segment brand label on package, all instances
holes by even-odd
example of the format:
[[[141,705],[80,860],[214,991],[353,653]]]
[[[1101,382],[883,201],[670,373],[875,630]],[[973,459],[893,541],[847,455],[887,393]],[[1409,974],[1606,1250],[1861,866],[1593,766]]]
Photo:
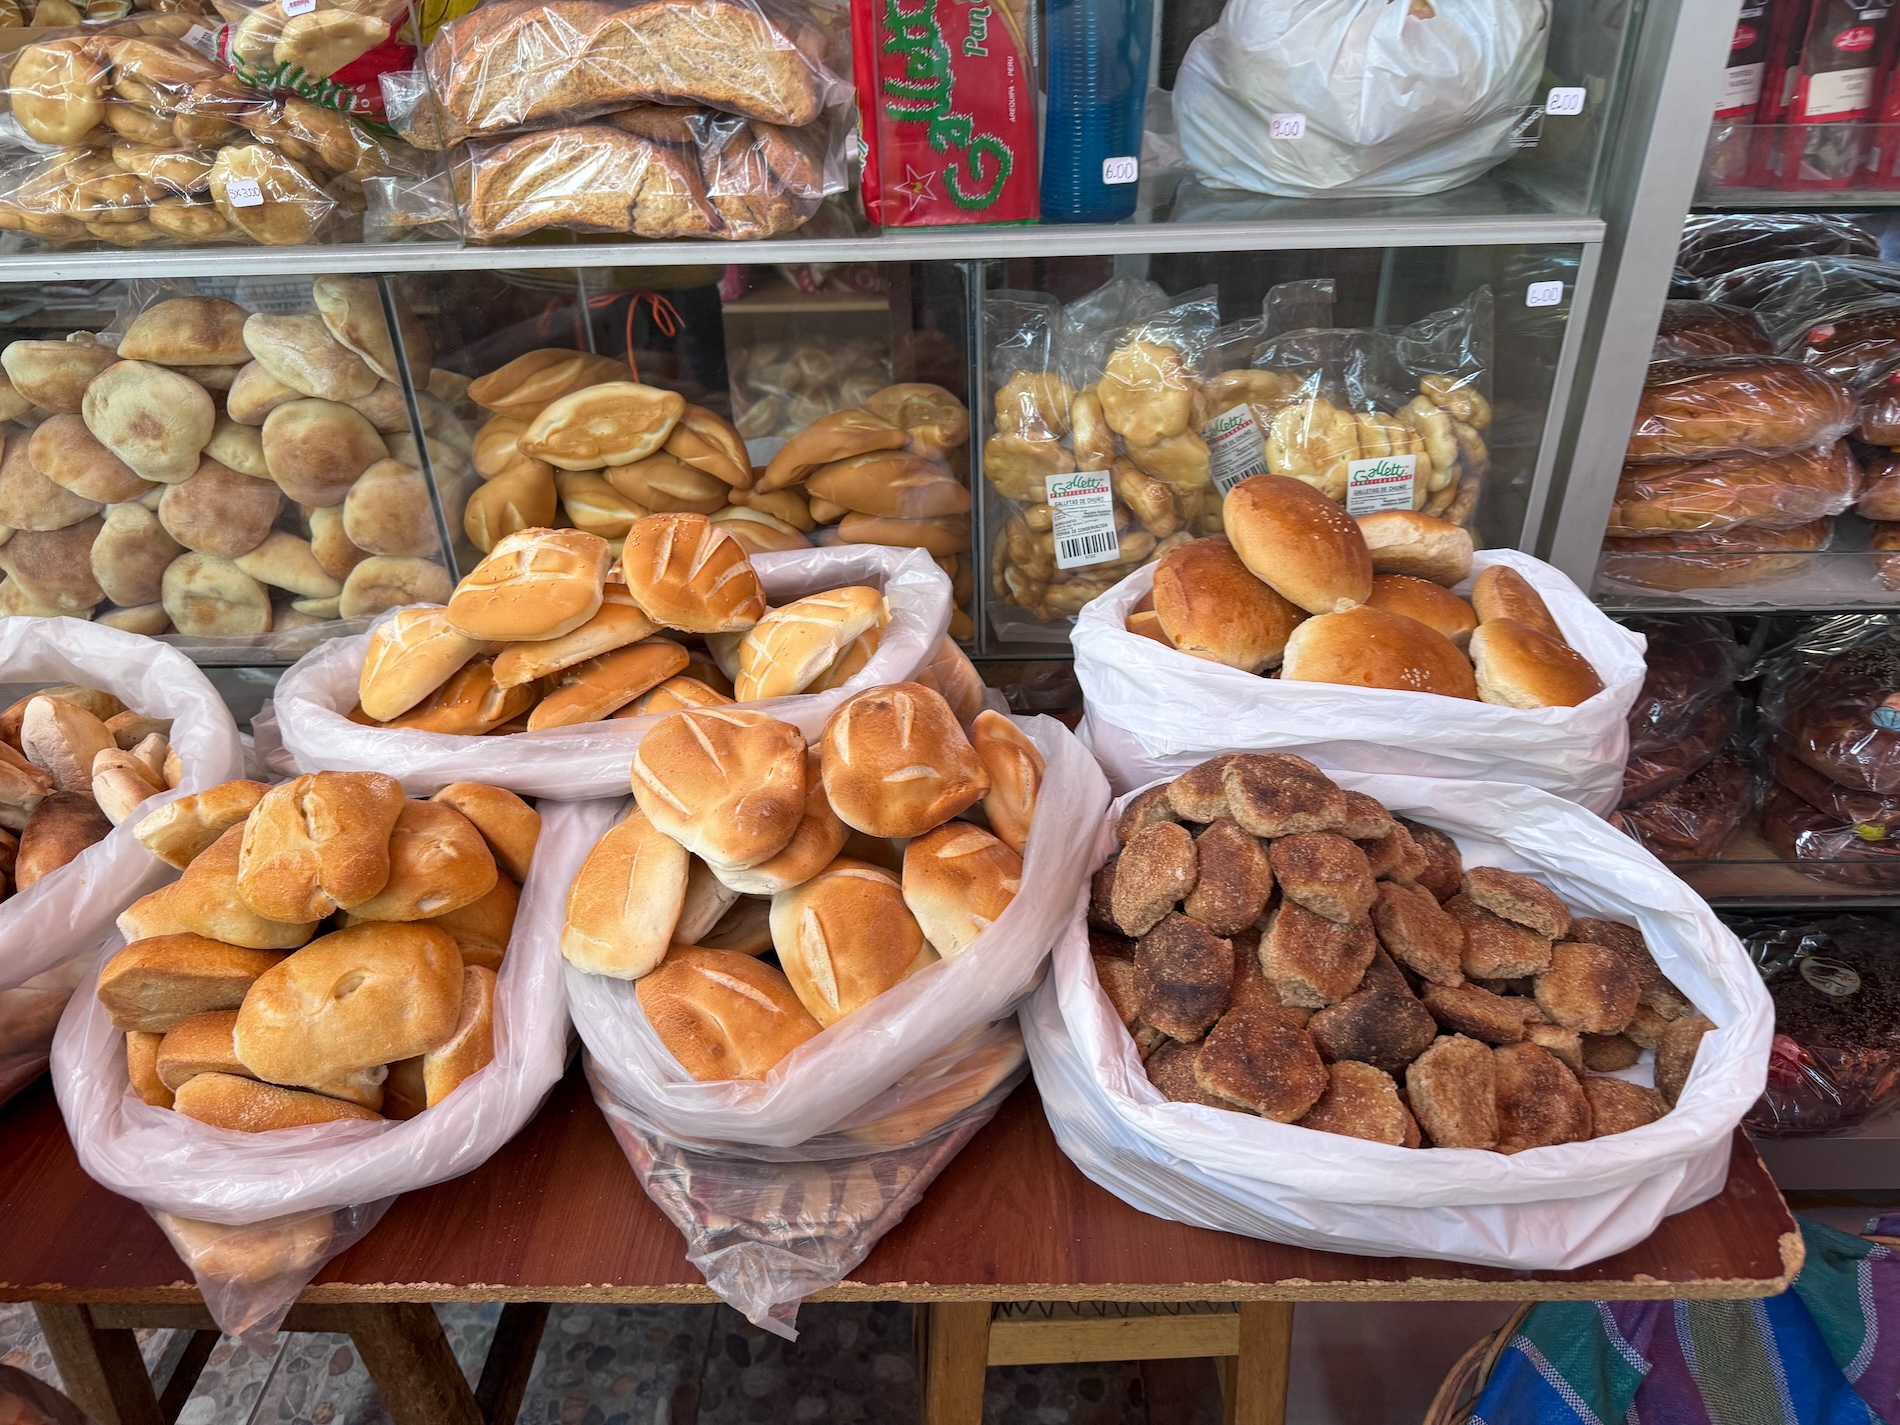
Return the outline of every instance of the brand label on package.
[[[1727,113],[1753,110],[1761,96],[1766,63],[1757,62],[1733,66],[1726,70],[1723,90],[1717,113]]]
[[[1875,70],[1869,67],[1810,74],[1801,80],[1800,118],[1815,120],[1863,114],[1871,110]]]
[[[1382,456],[1347,462],[1346,512],[1355,515],[1388,510],[1409,510],[1413,508],[1417,463],[1416,454]]]
[[[1264,437],[1250,407],[1243,403],[1232,407],[1203,426],[1200,433],[1209,450],[1211,479],[1224,497],[1241,480],[1267,472]]]
[[[196,24],[190,26],[181,38],[183,43],[209,58],[218,60],[220,52],[220,36],[218,32]]]
[[[1088,471],[1045,477],[1046,498],[1053,511],[1053,536],[1057,567],[1064,570],[1115,561],[1119,543],[1116,528],[1109,471]]]
[[[1809,955],[1798,962],[1799,973],[1806,982],[1820,992],[1834,998],[1846,998],[1856,993],[1861,986],[1861,977],[1852,967],[1833,960]]]
[[[227,182],[225,192],[226,201],[233,207],[261,206],[265,200],[257,180],[247,179],[234,179]]]

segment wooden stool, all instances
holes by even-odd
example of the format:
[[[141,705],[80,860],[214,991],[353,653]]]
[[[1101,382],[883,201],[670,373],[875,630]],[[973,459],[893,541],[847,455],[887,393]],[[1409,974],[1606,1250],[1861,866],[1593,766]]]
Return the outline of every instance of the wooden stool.
[[[1293,1315],[1291,1302],[1198,1303],[1046,1302],[1007,1303],[933,1302],[918,1306],[916,1331],[925,1425],[981,1425],[985,1374],[989,1366],[1208,1357],[1216,1358],[1228,1425],[1284,1425]]]

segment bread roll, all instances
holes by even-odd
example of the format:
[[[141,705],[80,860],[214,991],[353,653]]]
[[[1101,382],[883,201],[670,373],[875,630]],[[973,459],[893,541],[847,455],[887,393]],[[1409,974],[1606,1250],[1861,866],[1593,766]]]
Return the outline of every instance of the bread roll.
[[[463,967],[454,940],[438,928],[420,924],[376,923],[340,930],[317,939],[260,976],[243,999],[236,1028],[236,1049],[244,1065],[267,1082],[313,1087],[357,1071],[424,1054],[445,1044],[455,1032],[462,997]]]
[[[627,382],[633,373],[625,363],[607,357],[565,349],[548,348],[531,351],[468,383],[467,399],[495,414],[523,422],[524,426],[555,400],[578,390],[606,383]]]
[[[79,414],[85,391],[93,379],[120,359],[115,349],[101,343],[89,333],[80,332],[63,341],[25,340],[10,342],[0,353],[0,363],[15,391],[49,412]]]
[[[693,945],[704,944],[702,937],[710,935],[741,895],[722,883],[709,865],[699,858],[694,857],[690,860],[685,893],[679,919],[672,935],[676,943]]]
[[[252,910],[271,919],[295,923],[317,921],[337,909],[353,909],[374,897],[390,879],[390,838],[405,805],[400,783],[380,773],[324,772],[304,775],[270,789],[246,822],[238,871],[238,894]]]
[[[686,649],[666,638],[650,638],[562,669],[548,680],[548,691],[528,716],[528,730],[536,731],[602,720],[636,697],[683,670],[687,664]]]
[[[1411,618],[1366,606],[1312,618],[1301,624],[1289,640],[1281,670],[1281,680],[1342,684],[1348,686],[1434,693],[1443,696],[1476,700],[1479,693],[1470,662],[1443,634]]]
[[[1227,538],[1215,535],[1172,548],[1156,565],[1154,576],[1154,611],[1170,645],[1187,654],[1256,674],[1280,661],[1289,634],[1307,615],[1250,572]]]
[[[373,554],[418,557],[435,555],[442,545],[427,481],[420,469],[398,460],[381,459],[365,468],[351,484],[342,502],[345,534],[355,546]]]
[[[364,561],[367,552],[359,549],[349,541],[343,527],[341,506],[306,507],[304,511],[309,527],[312,552],[319,565],[334,578],[345,580],[357,564]]]
[[[645,716],[655,716],[688,709],[731,705],[735,700],[685,673],[667,679],[614,714],[615,719]]]
[[[628,590],[640,608],[659,624],[698,633],[741,632],[752,627],[767,612],[763,589],[742,546],[726,532],[695,513],[654,514],[636,523],[628,534],[621,555],[621,568]]]
[[[395,347],[374,278],[320,275],[313,283],[312,299],[333,338],[358,355],[388,383],[401,380]],[[287,23],[273,55],[278,64],[292,59],[311,74],[327,77],[387,36],[350,33],[330,40],[333,47],[321,60],[309,48],[311,37]],[[432,353],[429,332],[399,302],[395,305],[409,374],[418,387],[427,382]],[[320,28],[312,17],[294,17],[305,25]],[[350,57],[338,62],[339,53]]]
[[[987,709],[977,715],[970,732],[971,744],[990,779],[990,787],[981,804],[994,834],[1019,857],[1025,854],[1046,764],[1034,742],[1008,717]]]
[[[53,415],[35,427],[26,448],[32,465],[49,479],[82,498],[102,504],[114,504],[136,499],[154,488],[94,437],[78,415]]]
[[[801,693],[837,660],[845,648],[877,625],[885,615],[885,602],[878,590],[858,585],[808,596],[766,613],[740,640],[735,694],[741,703]]]
[[[483,641],[466,635],[450,623],[446,609],[437,608],[401,609],[371,630],[359,679],[359,697],[365,714],[378,721],[387,721],[408,711],[438,689],[485,647]]]
[[[282,954],[233,946],[188,932],[135,942],[112,956],[101,970],[96,993],[117,1029],[164,1034],[191,1016],[215,1010],[234,1010],[243,1002],[254,981],[285,958]]]
[[[133,1090],[145,1104],[170,1110],[173,1106],[173,1092],[159,1078],[157,1070],[157,1054],[164,1035],[134,1030],[126,1035],[126,1051],[128,1078]]]
[[[1777,454],[1741,452],[1694,462],[1624,467],[1606,530],[1612,536],[1719,530],[1741,525],[1785,529],[1840,512],[1859,497],[1860,512],[1868,513],[1868,494],[1860,491],[1861,473],[1847,443]]]
[[[467,818],[481,834],[503,871],[517,883],[526,883],[542,822],[537,811],[515,793],[485,784],[465,781],[448,784],[436,792],[430,800],[450,806]]]
[[[662,720],[641,740],[634,754],[631,778],[634,795],[654,826],[715,866],[742,868],[760,865],[785,848],[804,817],[806,806],[806,743],[794,725],[733,707],[681,711]]]
[[[762,494],[803,482],[813,471],[826,464],[875,451],[899,449],[906,441],[905,429],[882,416],[864,409],[845,409],[818,418],[786,442],[772,458],[754,488]]]
[[[227,831],[244,821],[269,789],[262,782],[236,779],[174,800],[141,818],[133,833],[140,843],[165,863],[183,869]]]
[[[158,1046],[154,1064],[155,1075],[165,1088],[174,1091],[198,1073],[221,1073],[252,1077],[236,1056],[234,1042],[236,1008],[195,1014],[180,1022],[163,1036]]]
[[[246,320],[243,336],[254,359],[273,379],[306,397],[340,403],[367,396],[381,378],[359,356],[334,338],[317,312],[289,314],[253,313]]]
[[[982,677],[954,640],[947,635],[937,645],[925,667],[917,673],[914,681],[937,692],[946,699],[959,723],[968,727],[985,706],[985,686]]]
[[[136,900],[119,915],[115,924],[119,934],[127,943],[188,932],[187,928],[171,910],[170,902],[176,883],[170,883]]]
[[[1603,690],[1604,685],[1589,662],[1568,645],[1514,619],[1496,618],[1483,621],[1470,640],[1470,653],[1476,669],[1478,695],[1483,702],[1523,709],[1577,706]]]
[[[161,582],[161,604],[178,633],[191,637],[240,637],[260,635],[270,630],[272,618],[270,599],[265,587],[230,561],[195,552],[185,552],[165,567]]]
[[[348,570],[338,604],[337,614],[345,619],[371,616],[411,603],[443,603],[450,597],[450,584],[447,572],[442,565],[431,560],[397,556],[367,556]]]
[[[422,1056],[427,1107],[435,1107],[464,1082],[493,1060],[496,976],[492,970],[468,965],[463,972],[463,989],[459,1016],[452,1036],[446,1043]]]
[[[1019,854],[993,835],[967,822],[952,821],[908,842],[903,857],[902,896],[934,950],[945,958],[952,958],[964,950],[1005,911],[1022,887],[1022,860]]]
[[[823,773],[828,799],[845,824],[876,837],[908,837],[922,834],[976,803],[990,790],[989,776],[943,697],[916,682],[869,689],[850,698],[831,715],[823,735]]]
[[[292,950],[308,942],[315,930],[316,916],[305,922],[275,921],[259,914],[247,905],[238,893],[238,871],[247,822],[239,821],[226,829],[192,859],[173,888],[169,903],[170,913],[186,930],[235,945],[262,950]]]
[[[1474,547],[1469,532],[1451,522],[1413,511],[1380,511],[1358,517],[1356,522],[1368,546],[1374,573],[1404,575],[1451,587],[1470,575]]]
[[[115,826],[124,821],[140,804],[164,788],[154,784],[151,773],[130,753],[114,748],[101,752],[95,760],[90,792],[98,809]]]
[[[225,410],[232,420],[243,425],[260,427],[273,409],[287,402],[299,399],[302,393],[280,382],[254,359],[239,370],[225,398]]]
[[[971,509],[970,493],[940,463],[900,449],[862,454],[822,465],[813,470],[805,483],[810,495],[866,515],[908,519],[966,515]]]
[[[827,1027],[939,957],[925,943],[921,929],[905,903],[900,882],[886,870],[842,857],[813,879],[773,897],[771,916],[772,938],[783,969],[800,1001],[819,1024]]]
[[[0,826],[13,831],[23,828],[38,805],[55,790],[52,775],[34,766],[11,744],[0,741]]]
[[[564,959],[583,971],[624,979],[638,979],[654,970],[666,955],[683,908],[689,872],[689,853],[678,841],[658,830],[637,805],[592,848],[568,889],[566,922],[559,941]]]
[[[161,604],[155,602],[131,607],[115,607],[100,611],[96,620],[101,625],[144,636],[153,637],[173,631],[169,618]]]
[[[1821,372],[1786,357],[1717,356],[1652,363],[1648,371],[1626,452],[1631,461],[1694,460],[1729,450],[1785,450],[1821,444],[1844,433],[1853,426],[1855,405],[1851,390]]]
[[[104,522],[96,516],[56,531],[15,531],[0,547],[0,570],[10,577],[11,582],[38,603],[63,614],[86,615],[107,597],[92,569],[91,554]]]
[[[471,543],[484,552],[491,552],[502,539],[519,531],[550,526],[559,511],[558,490],[551,465],[524,457],[471,493],[464,508],[463,529]],[[605,531],[577,520],[584,533],[605,537]]]
[[[593,470],[612,465],[626,465],[657,452],[683,413],[685,401],[676,393],[626,380],[592,385],[552,401],[531,419],[517,444],[521,454],[545,461],[558,469]]]
[[[734,895],[743,894],[771,896],[805,882],[825,869],[841,853],[850,832],[831,807],[825,795],[817,749],[809,749],[806,767],[806,802],[803,816],[787,845],[773,857],[755,866],[745,868],[711,865],[712,875]]]
[[[178,1089],[173,1106],[179,1113],[220,1128],[243,1132],[262,1132],[344,1121],[379,1121],[382,1115],[359,1105],[316,1093],[281,1087],[238,1076],[211,1073],[198,1075]]]
[[[641,1008],[660,1040],[694,1079],[702,1082],[733,1079],[762,1079],[794,1048],[821,1033],[821,1027],[800,1002],[783,973],[741,952],[679,945],[669,952],[664,963],[638,983],[636,992]]]
[[[1299,480],[1286,476],[1258,475],[1242,481],[1230,490],[1222,509],[1224,532],[1248,570],[1293,604],[1313,614],[1337,613],[1364,603],[1369,596],[1373,571],[1370,554],[1359,528],[1340,506]]]
[[[164,571],[183,551],[163,527],[155,514],[138,503],[128,503],[110,506],[87,554],[93,578],[104,595],[119,605],[132,606],[157,602],[162,595]]]
[[[1473,582],[1471,604],[1481,623],[1497,619],[1510,619],[1529,626],[1560,642],[1567,641],[1542,598],[1531,584],[1517,571],[1502,565],[1494,565],[1481,572]]]
[[[466,966],[480,966],[499,973],[510,943],[519,908],[520,892],[516,883],[503,873],[488,893],[474,902],[440,916],[430,918],[426,923],[444,931],[455,941]],[[357,923],[354,913],[346,913],[346,925]]]
[[[483,736],[500,728],[525,714],[541,696],[538,683],[506,689],[498,688],[493,681],[493,659],[478,656],[454,674],[446,683],[411,710],[388,722],[387,726],[458,736]]]
[[[1637,538],[1608,538],[1603,543],[1602,575],[1649,588],[1672,590],[1738,586],[1816,567],[1809,555],[1829,546],[1835,521],[1824,518],[1786,530],[1769,530],[1746,526],[1702,533],[1657,535]]]
[[[40,801],[27,818],[19,834],[13,874],[14,890],[23,892],[48,875],[68,865],[91,846],[107,837],[113,824],[95,804],[89,792],[82,794],[55,791]]]
[[[606,572],[612,556],[606,540],[575,530],[526,529],[506,536],[457,587],[446,609],[451,623],[474,639],[549,640],[573,631],[593,618],[601,606]]]
[[[725,507],[731,487],[714,476],[683,463],[662,450],[626,465],[611,465],[602,473],[606,482],[625,499],[645,507],[647,512],[688,512],[708,515]]]
[[[277,485],[240,474],[212,460],[202,459],[191,474],[166,487],[158,508],[159,519],[168,534],[184,548],[219,559],[234,559],[257,548],[271,531],[281,506],[282,495]]]
[[[30,458],[28,442],[15,433],[6,439],[4,454],[0,456],[0,525],[21,529],[50,531],[65,528],[99,513],[101,506],[64,488],[39,471]]]
[[[970,550],[972,540],[969,517],[963,515],[909,518],[874,516],[853,512],[844,516],[838,526],[839,542],[872,544],[902,548],[921,548],[935,557],[944,557]]]
[[[240,365],[253,359],[242,335],[247,313],[233,302],[209,296],[189,296],[160,301],[147,308],[130,322],[119,344],[120,358],[170,365]]]
[[[552,467],[541,466],[548,471],[559,500],[559,507],[575,527],[612,541],[623,539],[635,521],[653,511],[624,495],[600,475],[592,472],[552,472]],[[555,515],[551,508],[546,515],[535,519],[521,519],[515,527],[548,523]],[[509,476],[503,475],[489,481],[484,490]],[[521,463],[530,466],[542,465],[524,458]],[[480,542],[471,530],[471,539]]]
[[[1404,574],[1377,574],[1367,606],[1387,613],[1409,617],[1439,632],[1461,649],[1467,646],[1479,619],[1469,604],[1440,583]]]
[[[101,720],[81,706],[60,698],[40,695],[28,701],[19,730],[20,749],[30,764],[50,774],[57,791],[83,794],[90,793],[93,763],[101,751],[117,748],[117,741]]]
[[[270,586],[283,589],[304,601],[339,603],[343,586],[342,581],[328,574],[317,561],[309,541],[282,530],[272,530],[258,546],[233,561],[241,571]]]
[[[199,466],[202,449],[212,436],[216,413],[211,397],[196,382],[167,368],[143,362],[123,360],[105,369],[88,384],[80,409],[89,432],[144,480],[168,484],[185,480]]]
[[[498,874],[495,859],[475,826],[451,806],[437,802],[406,800],[389,838],[390,877],[375,896],[350,908],[352,921],[420,921],[449,913],[481,898],[494,888]]]

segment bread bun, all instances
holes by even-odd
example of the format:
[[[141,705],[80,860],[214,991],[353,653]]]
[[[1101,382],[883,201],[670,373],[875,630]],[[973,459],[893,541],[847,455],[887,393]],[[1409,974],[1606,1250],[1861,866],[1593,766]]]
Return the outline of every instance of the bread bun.
[[[1172,549],[1156,564],[1153,580],[1154,611],[1168,642],[1181,652],[1255,674],[1278,663],[1291,631],[1307,614],[1252,573],[1227,538],[1217,535],[1195,540]]]
[[[1603,690],[1604,685],[1589,662],[1568,645],[1512,618],[1487,619],[1470,638],[1470,653],[1475,666],[1480,700],[1488,703],[1523,709],[1577,706]]]
[[[193,1015],[220,1009],[236,1010],[256,979],[285,958],[277,953],[231,946],[196,934],[182,933],[131,943],[109,959],[100,972],[96,994],[117,1029],[163,1034]]]
[[[1411,618],[1367,606],[1306,620],[1289,639],[1280,675],[1283,681],[1305,681],[1438,694],[1442,696],[1477,700],[1477,686],[1470,661],[1441,633]]]
[[[1481,572],[1473,582],[1471,603],[1480,623],[1498,619],[1509,619],[1529,626],[1560,642],[1567,641],[1542,598],[1528,580],[1515,570],[1502,565],[1494,565]]]
[[[136,499],[154,488],[102,444],[87,429],[78,415],[53,415],[33,429],[26,451],[34,468],[59,485],[86,500],[108,505]]]
[[[760,494],[803,482],[815,470],[826,464],[875,451],[899,449],[906,441],[905,429],[880,414],[857,408],[838,411],[819,417],[789,439],[772,457],[754,488]]]
[[[420,921],[447,914],[479,899],[494,887],[498,874],[494,856],[473,824],[452,807],[435,801],[405,800],[389,839],[390,876],[380,892],[349,909],[353,921]]]
[[[414,708],[385,724],[394,727],[461,736],[484,736],[526,713],[541,697],[538,683],[505,689],[496,687],[493,677],[493,659],[479,656],[465,665],[442,686]]]
[[[1367,606],[1386,612],[1411,618],[1441,633],[1461,649],[1465,648],[1479,620],[1471,605],[1438,582],[1403,574],[1377,574]]]
[[[436,691],[484,648],[484,641],[469,636],[451,624],[443,608],[400,609],[370,632],[359,680],[359,697],[364,713],[379,722],[401,716]]]
[[[715,866],[742,868],[760,865],[787,847],[806,810],[806,743],[797,726],[734,707],[681,711],[662,720],[638,743],[630,773],[634,795],[654,826]]]
[[[449,621],[468,636],[481,639],[526,640],[552,639],[574,631],[594,617],[602,604],[605,575],[613,555],[605,539],[576,530],[526,529],[505,536],[457,587],[446,605]]]
[[[470,494],[463,511],[462,528],[472,545],[488,553],[507,536],[524,530],[547,527],[560,511],[559,488],[550,465],[524,457],[503,472],[489,479]],[[603,531],[576,520],[584,533],[605,537]]]
[[[1606,530],[1612,536],[1642,535],[1654,532],[1719,530],[1744,525],[1784,529],[1839,512],[1856,499],[1861,475],[1845,442],[1821,448],[1768,455],[1744,452],[1694,462],[1624,467]],[[1860,495],[1861,511],[1867,513],[1866,495]]]
[[[623,584],[605,584],[603,603],[594,617],[570,632],[557,638],[514,644],[500,652],[495,658],[495,682],[503,688],[527,683],[651,637],[659,627],[633,603]]]
[[[943,557],[968,551],[972,541],[969,517],[964,515],[921,518],[882,517],[853,512],[844,516],[837,527],[839,542],[872,544],[902,548],[922,548],[934,557]]]
[[[743,546],[749,555],[802,550],[811,548],[811,541],[792,525],[767,511],[744,506],[729,505],[709,515],[710,521],[730,534]]]
[[[744,703],[803,692],[838,659],[846,647],[879,624],[885,613],[885,600],[876,589],[856,585],[801,598],[781,608],[769,610],[741,639],[738,649],[737,699]]]
[[[922,834],[978,802],[990,789],[989,777],[943,696],[915,682],[868,689],[847,700],[829,717],[823,735],[823,776],[829,802],[846,825],[877,837],[908,837]]]
[[[744,868],[712,865],[712,875],[734,895],[743,894],[770,896],[803,883],[824,870],[841,853],[850,831],[831,808],[823,786],[818,750],[809,749],[807,759],[806,803],[803,815],[788,844],[774,856],[758,865]]]
[[[1005,911],[1022,887],[1022,856],[993,835],[968,822],[952,821],[908,842],[903,859],[902,896],[936,953],[948,959],[962,952]]]
[[[681,671],[687,664],[686,649],[665,638],[651,638],[568,667],[546,681],[547,692],[529,714],[527,728],[534,731],[600,721],[646,691]]]
[[[591,385],[554,400],[533,417],[518,441],[518,452],[565,470],[594,470],[644,459],[658,451],[683,413],[685,404],[680,394],[626,380]]]
[[[243,1132],[263,1132],[343,1121],[380,1121],[381,1114],[344,1100],[231,1075],[208,1073],[190,1079],[176,1092],[173,1105],[177,1112],[216,1127]]]
[[[619,563],[629,592],[639,607],[660,625],[702,633],[741,632],[752,627],[766,613],[765,595],[742,545],[703,516],[688,512],[654,515],[638,521],[627,534]]]
[[[563,956],[579,970],[624,979],[638,979],[656,968],[671,944],[685,899],[690,859],[685,846],[657,829],[641,809],[634,807],[592,847],[567,891],[567,918],[559,941]]]
[[[520,892],[518,885],[506,874],[500,874],[490,891],[476,901],[440,916],[430,918],[426,923],[444,931],[455,941],[466,966],[479,966],[499,973],[510,943],[519,908]],[[356,923],[351,913],[346,915],[346,925]]]
[[[916,518],[966,515],[972,507],[969,491],[938,462],[900,449],[862,454],[822,465],[813,470],[805,483],[809,494],[862,514],[898,518]]]
[[[745,490],[753,485],[752,467],[744,440],[733,426],[715,413],[702,407],[687,404],[662,449],[684,465],[714,476],[732,489]]]
[[[238,891],[238,873],[247,823],[241,820],[231,825],[192,860],[172,888],[168,907],[173,918],[188,931],[238,946],[262,950],[291,950],[306,944],[315,932],[317,916],[305,922],[280,922],[261,915],[245,904]]]
[[[1787,530],[1766,530],[1744,525],[1722,531],[1605,539],[1601,569],[1604,576],[1639,586],[1674,591],[1701,588],[1729,587],[1766,580],[1815,566],[1808,555],[1829,545],[1834,521],[1824,518]]]
[[[643,507],[642,512],[689,512],[708,515],[724,508],[732,488],[717,477],[688,465],[662,450],[629,464],[609,466],[602,474],[609,487],[625,499]]]
[[[118,916],[116,926],[121,937],[128,943],[169,935],[189,933],[170,908],[170,899],[175,887],[175,881],[137,899]]]
[[[1414,511],[1380,511],[1357,517],[1357,524],[1366,541],[1375,574],[1402,574],[1449,587],[1463,581],[1470,573],[1474,550],[1470,533],[1459,525]]]
[[[380,773],[324,772],[304,775],[270,789],[245,824],[237,887],[244,904],[261,916],[289,923],[315,922],[337,909],[354,909],[381,892],[391,875],[389,840],[406,803],[400,783]]]
[[[842,857],[812,879],[773,897],[771,916],[772,939],[782,967],[799,999],[817,1022],[827,1027],[938,958],[925,942],[920,926],[905,904],[900,882],[886,870]]]
[[[154,1071],[161,1084],[173,1092],[198,1073],[223,1073],[252,1077],[236,1057],[233,1037],[237,1014],[236,1009],[210,1011],[190,1016],[161,1037],[154,1060]]]
[[[685,894],[673,938],[676,943],[697,945],[704,943],[702,938],[712,932],[735,902],[739,900],[739,893],[724,885],[706,862],[694,856],[690,861]]]
[[[821,1032],[821,1026],[803,1007],[783,973],[745,954],[730,950],[677,946],[654,972],[641,979],[635,990],[640,1006],[659,1039],[695,1080],[762,1079],[792,1050]]]
[[[614,714],[615,719],[644,716],[655,716],[688,709],[731,705],[735,700],[686,673],[665,680]]]
[[[249,1070],[268,1082],[313,1087],[354,1072],[424,1054],[445,1044],[454,1032],[460,1013],[463,977],[460,954],[448,933],[420,924],[373,923],[323,935],[260,976],[243,999],[235,1031],[237,1054]]]
[[[502,870],[518,884],[526,882],[542,822],[536,810],[515,793],[485,784],[465,781],[447,784],[429,799],[456,809],[473,824],[484,839]]]
[[[1312,614],[1337,613],[1363,603],[1369,595],[1373,570],[1367,544],[1351,517],[1337,504],[1299,480],[1278,475],[1258,475],[1242,481],[1229,491],[1222,509],[1224,532],[1248,569],[1288,601]]]
[[[99,718],[77,704],[61,698],[41,695],[28,700],[19,730],[20,749],[31,765],[47,772],[59,792],[83,794],[90,793],[93,763],[101,751],[117,748],[116,738]]]
[[[1026,733],[1005,715],[986,709],[978,714],[970,730],[971,744],[989,777],[990,788],[981,802],[994,835],[1019,856],[1024,855],[1046,766],[1043,756]]]
[[[555,400],[586,387],[629,380],[633,373],[625,363],[607,357],[565,349],[539,349],[527,353],[468,383],[467,398],[490,412],[524,423],[529,422]]]
[[[85,424],[94,437],[140,477],[152,482],[171,483],[185,480],[198,468],[202,451],[214,430],[216,411],[210,396],[194,381],[170,369],[149,363],[123,360],[101,372],[88,384],[81,406]]]
[[[169,1109],[173,1107],[173,1091],[160,1081],[157,1070],[157,1052],[164,1036],[144,1031],[134,1031],[126,1033],[126,1058],[128,1078],[133,1091],[145,1103],[154,1107]]]
[[[458,1020],[449,1041],[422,1056],[427,1107],[434,1107],[494,1058],[496,974],[490,969],[468,965],[463,972],[463,988]]]

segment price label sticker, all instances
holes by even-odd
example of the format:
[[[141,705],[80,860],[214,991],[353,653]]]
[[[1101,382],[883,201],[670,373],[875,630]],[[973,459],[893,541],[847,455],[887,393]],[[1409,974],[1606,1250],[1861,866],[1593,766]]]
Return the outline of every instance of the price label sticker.
[[[182,37],[184,43],[209,58],[218,58],[219,43],[217,34],[206,28],[195,24],[190,26]]]
[[[281,0],[282,8],[286,15],[295,16],[313,12],[317,7],[318,0]]]
[[[1275,140],[1298,140],[1304,137],[1306,125],[1306,116],[1302,113],[1274,113],[1270,119],[1270,137]]]
[[[1348,461],[1346,507],[1348,514],[1356,515],[1388,510],[1411,510],[1414,505],[1414,491],[1417,474],[1417,454],[1405,454]]]
[[[232,207],[244,207],[261,206],[265,200],[257,181],[250,179],[234,179],[228,181],[225,188],[225,199]]]
[[[1201,435],[1209,450],[1211,478],[1223,497],[1241,480],[1267,472],[1264,437],[1249,405],[1239,403],[1201,427]]]
[[[1580,87],[1552,87],[1547,94],[1544,111],[1549,116],[1576,116],[1583,112],[1587,96],[1587,89]],[[288,4],[295,0],[287,0]]]
[[[1559,305],[1563,301],[1565,284],[1561,281],[1531,282],[1526,289],[1526,306],[1531,307],[1547,307]]]
[[[1102,173],[1102,182],[1106,185],[1117,185],[1137,182],[1139,175],[1139,158],[1135,156],[1104,158]]]
[[[1119,545],[1109,471],[1090,471],[1045,477],[1046,498],[1053,511],[1053,536],[1057,567],[1064,570],[1111,562],[1117,558]]]

